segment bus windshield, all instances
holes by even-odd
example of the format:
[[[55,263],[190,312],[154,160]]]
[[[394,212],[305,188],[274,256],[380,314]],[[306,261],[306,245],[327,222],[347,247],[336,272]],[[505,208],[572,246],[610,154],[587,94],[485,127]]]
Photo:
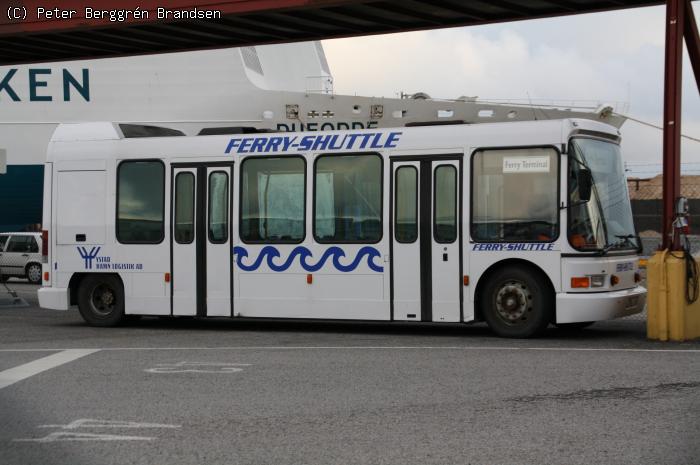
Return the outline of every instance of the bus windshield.
[[[635,231],[627,184],[623,168],[620,150],[617,144],[596,139],[578,138],[571,141],[569,153],[569,241],[577,249],[604,253],[611,250],[639,249],[639,239]],[[593,179],[590,200],[582,201],[579,194],[579,172],[585,169],[589,170]]]

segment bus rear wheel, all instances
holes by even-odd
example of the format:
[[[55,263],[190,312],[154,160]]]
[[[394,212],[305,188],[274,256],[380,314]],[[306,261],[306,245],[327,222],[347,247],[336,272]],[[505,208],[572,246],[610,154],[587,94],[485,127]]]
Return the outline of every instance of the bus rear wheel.
[[[124,296],[123,287],[119,279],[114,276],[104,275],[91,275],[85,277],[81,283],[78,290],[78,304],[80,313],[86,322],[92,326],[99,326],[104,327],[117,325],[123,321],[124,317]]]
[[[530,269],[520,266],[510,266],[497,270],[489,279],[480,298],[481,313],[489,326],[498,336],[513,338],[527,338],[541,335],[547,327],[553,313],[553,295],[544,278]]]

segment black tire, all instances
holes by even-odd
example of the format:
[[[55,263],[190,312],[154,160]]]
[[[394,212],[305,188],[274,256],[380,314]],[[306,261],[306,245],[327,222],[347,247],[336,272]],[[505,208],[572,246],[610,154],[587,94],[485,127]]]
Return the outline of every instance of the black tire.
[[[123,287],[120,281],[117,277],[108,275],[89,275],[84,278],[79,287],[78,292],[78,303],[80,314],[89,325],[102,327],[115,326],[121,323],[124,319],[124,296]]]
[[[550,287],[543,276],[532,269],[521,266],[508,266],[500,269],[490,276],[480,296],[479,306],[483,317],[489,326],[498,336],[512,338],[524,338],[535,337],[542,334],[552,319],[554,312],[554,296]]]
[[[42,280],[42,266],[37,263],[28,263],[25,268],[25,276],[31,284],[41,284]]]
[[[594,324],[594,320],[589,322],[585,322],[565,323],[555,323],[555,326],[559,329],[567,331],[579,331],[584,329]]]
[[[0,277],[0,283],[4,283],[8,281],[9,280],[9,276],[3,275],[1,276]]]

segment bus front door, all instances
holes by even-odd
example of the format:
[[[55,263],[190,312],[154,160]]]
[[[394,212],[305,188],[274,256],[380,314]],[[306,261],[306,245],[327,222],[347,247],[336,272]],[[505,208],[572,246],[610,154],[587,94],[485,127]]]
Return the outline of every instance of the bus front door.
[[[439,156],[412,160],[397,157],[392,160],[392,285],[392,314],[394,320],[415,321],[461,322],[462,281],[461,230],[461,160]]]
[[[172,213],[172,266],[171,275],[172,315],[209,316],[233,316],[232,281],[232,232],[231,228],[232,194],[232,164],[207,165],[203,164],[173,164]]]

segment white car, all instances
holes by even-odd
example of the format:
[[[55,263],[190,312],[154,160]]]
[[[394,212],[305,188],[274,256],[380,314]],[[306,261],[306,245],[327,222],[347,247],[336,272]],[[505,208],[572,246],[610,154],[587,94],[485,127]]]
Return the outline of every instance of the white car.
[[[32,284],[40,284],[42,277],[42,259],[40,246],[41,242],[41,233],[27,232],[29,233],[0,233],[0,282],[4,282],[11,277],[27,278]]]

